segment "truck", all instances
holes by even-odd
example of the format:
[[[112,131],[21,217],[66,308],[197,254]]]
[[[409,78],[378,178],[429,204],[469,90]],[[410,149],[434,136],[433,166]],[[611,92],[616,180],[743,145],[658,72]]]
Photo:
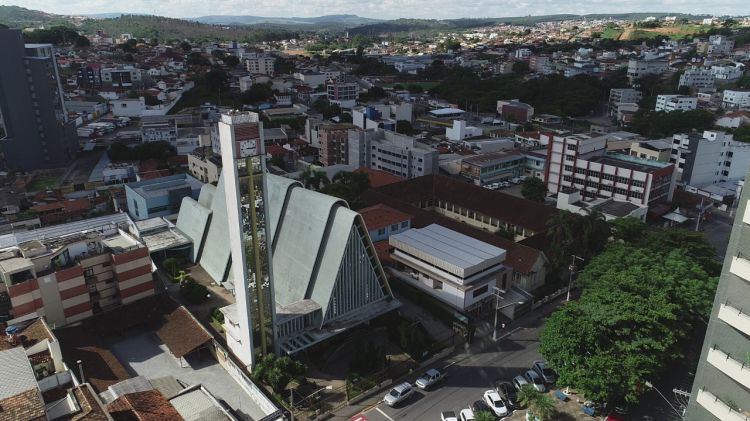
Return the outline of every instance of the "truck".
[[[424,390],[434,385],[445,378],[446,374],[436,369],[431,369],[417,379],[415,383],[417,387]]]

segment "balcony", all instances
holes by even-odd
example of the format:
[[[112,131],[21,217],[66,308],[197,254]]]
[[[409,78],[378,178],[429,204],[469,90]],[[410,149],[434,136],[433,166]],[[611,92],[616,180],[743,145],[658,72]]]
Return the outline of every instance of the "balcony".
[[[697,403],[720,420],[725,421],[750,421],[750,417],[742,414],[734,410],[715,395],[703,389],[700,389],[696,398]]]
[[[718,318],[734,328],[745,334],[750,336],[750,315],[744,313],[739,309],[727,304],[722,304],[718,313]]]
[[[730,272],[735,275],[745,280],[750,282],[750,261],[740,256],[732,257],[732,261],[730,265]]]
[[[745,387],[750,389],[750,365],[736,360],[729,355],[717,348],[714,347],[709,350],[706,360],[719,370]]]

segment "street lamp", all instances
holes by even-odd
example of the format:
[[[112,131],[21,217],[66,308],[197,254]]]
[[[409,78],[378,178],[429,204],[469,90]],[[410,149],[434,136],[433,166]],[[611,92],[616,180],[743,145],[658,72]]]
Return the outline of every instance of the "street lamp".
[[[649,381],[645,381],[644,385],[649,388],[655,390],[670,407],[678,416],[683,417],[685,412],[681,412],[677,410],[667,398],[663,395],[661,391],[657,388]]]
[[[334,386],[330,385],[328,385],[315,391],[309,395],[298,401],[298,402],[302,402],[312,397],[320,392],[324,390],[332,390]],[[295,406],[293,398],[293,393],[294,389],[290,389],[290,421],[294,421],[294,408]]]
[[[569,274],[569,285],[568,285],[566,301],[569,302],[570,300],[570,291],[572,287],[573,277],[573,275],[576,269],[576,260],[584,261],[584,259],[580,257],[575,255],[571,255],[572,259],[572,263],[569,267],[570,276]]]
[[[521,301],[510,303],[500,307],[499,301],[501,297],[499,293],[499,288],[493,287],[493,294],[496,298],[496,301],[494,323],[493,335],[492,340],[497,341],[498,339],[497,334],[498,314],[499,310],[513,306],[518,305],[522,305],[526,302]]]

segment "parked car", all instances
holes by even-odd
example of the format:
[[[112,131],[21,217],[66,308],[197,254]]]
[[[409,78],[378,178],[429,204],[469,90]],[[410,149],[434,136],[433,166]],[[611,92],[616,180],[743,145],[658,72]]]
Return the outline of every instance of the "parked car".
[[[441,412],[441,421],[458,421],[458,419],[456,416],[455,412],[451,411],[443,411],[445,412]]]
[[[556,382],[557,376],[555,372],[551,369],[547,367],[545,361],[538,360],[533,362],[532,369],[538,373],[545,383],[552,384]]]
[[[502,183],[501,181],[501,187],[506,188],[511,186],[511,183],[507,181],[503,181]]]
[[[396,386],[389,391],[385,396],[383,400],[388,406],[392,407],[404,401],[412,394],[413,390],[412,386],[409,383],[405,382]]]
[[[514,409],[518,407],[517,396],[516,390],[512,383],[507,381],[499,381],[495,383],[495,389],[503,400],[504,400],[509,409]]]
[[[523,385],[529,384],[529,383],[524,376],[520,375],[514,377],[512,381],[513,386],[517,389],[516,390],[520,391]]]
[[[435,369],[431,369],[417,379],[415,383],[417,387],[424,390],[434,385],[445,377],[446,375]]]
[[[459,413],[459,417],[460,421],[474,421],[475,417],[474,413],[471,408],[464,408],[466,409],[462,409]]]
[[[504,402],[496,391],[492,390],[486,390],[483,395],[484,401],[491,409],[493,413],[497,416],[502,417],[508,415],[508,409]]]
[[[529,384],[533,385],[536,390],[543,393],[547,390],[543,380],[541,376],[537,372],[533,370],[528,370],[524,375]]]
[[[477,400],[471,405],[471,409],[473,413],[475,415],[481,412],[486,412],[490,414],[495,418],[495,414],[493,410],[482,400]]]
[[[514,184],[519,184],[521,181],[520,177],[515,177],[511,179],[511,182]]]

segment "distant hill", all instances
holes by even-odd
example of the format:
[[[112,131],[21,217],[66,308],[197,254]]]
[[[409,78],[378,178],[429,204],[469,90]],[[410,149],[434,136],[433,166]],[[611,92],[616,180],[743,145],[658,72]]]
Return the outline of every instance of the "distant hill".
[[[19,27],[36,26],[41,24],[62,23],[66,20],[63,16],[56,15],[40,11],[32,10],[16,6],[6,6],[0,5],[0,23],[12,27]]]
[[[110,34],[115,35],[129,33],[138,38],[179,39],[202,39],[235,40],[243,42],[254,42],[268,40],[275,40],[296,37],[296,33],[285,29],[273,28],[259,28],[251,26],[223,25],[213,25],[180,19],[143,15],[124,15],[116,18],[96,19],[86,19],[79,28],[89,35],[100,29]]]
[[[344,26],[355,26],[379,22],[382,20],[361,17],[354,15],[329,15],[317,17],[301,18],[303,17],[266,17],[246,15],[210,15],[187,19],[203,23],[214,24],[226,24],[249,25],[263,24],[284,25],[304,25],[327,24],[338,24]]]
[[[119,12],[113,12],[109,13],[87,14],[81,15],[87,17],[94,19],[96,19],[117,18],[127,13]]]

